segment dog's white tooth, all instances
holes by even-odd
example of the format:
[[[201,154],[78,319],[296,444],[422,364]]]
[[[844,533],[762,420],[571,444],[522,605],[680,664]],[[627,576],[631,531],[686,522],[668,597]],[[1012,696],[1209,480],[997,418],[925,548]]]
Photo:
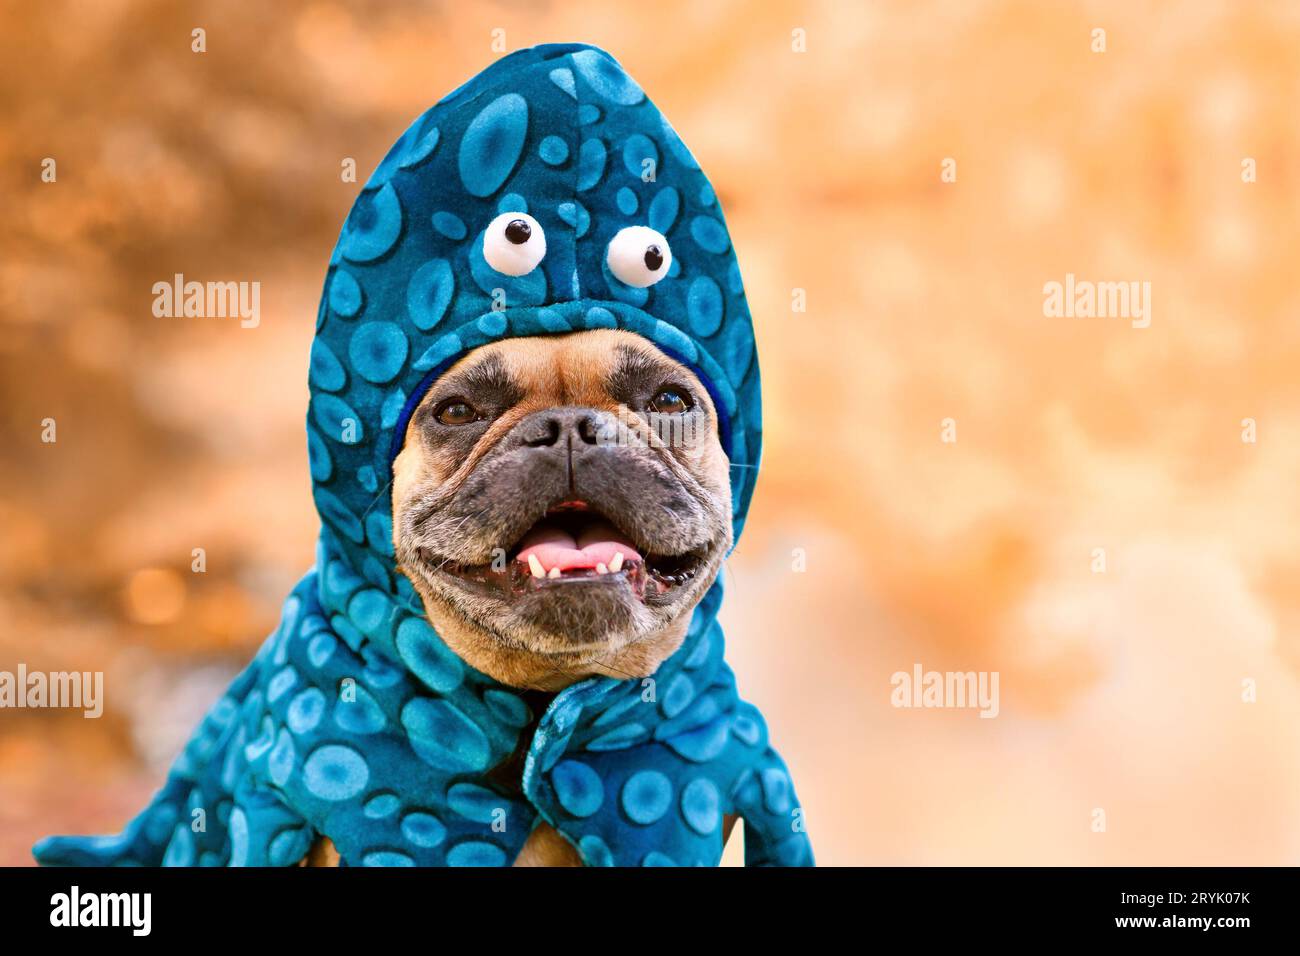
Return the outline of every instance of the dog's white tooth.
[[[614,573],[618,572],[622,567],[624,558],[621,552],[616,552],[613,558],[609,563],[608,568],[609,572]]]
[[[560,578],[562,573],[561,570],[558,566],[554,566],[556,567],[552,567],[547,575],[548,578],[553,579]]]
[[[530,570],[533,576],[539,578],[546,577],[547,572],[535,554],[530,554],[528,558],[528,562]]]
[[[597,574],[603,575],[608,573],[608,567],[603,563],[598,563],[596,567]]]

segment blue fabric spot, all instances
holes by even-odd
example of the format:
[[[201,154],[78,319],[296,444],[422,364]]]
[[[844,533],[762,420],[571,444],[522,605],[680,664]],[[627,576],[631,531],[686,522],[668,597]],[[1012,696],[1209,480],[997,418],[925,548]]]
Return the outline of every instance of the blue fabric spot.
[[[352,336],[349,348],[349,357],[353,368],[366,380],[376,384],[385,384],[393,379],[401,370],[407,358],[409,343],[399,326],[390,322],[373,321],[362,325]]]
[[[269,717],[264,717],[262,721],[258,736],[244,747],[244,758],[250,763],[255,762],[270,750],[274,742],[274,726]]]
[[[377,589],[366,589],[356,594],[349,603],[348,614],[353,623],[369,636],[379,632],[389,617],[392,606],[387,597]]]
[[[581,837],[579,841],[579,853],[586,864],[590,866],[609,867],[614,865],[613,855],[607,843],[602,839],[594,834],[588,834]]]
[[[725,721],[720,720],[668,738],[664,741],[674,752],[695,763],[703,763],[718,757],[726,747],[728,726]]]
[[[290,666],[286,666],[276,673],[268,683],[267,700],[270,704],[275,702],[292,688],[298,682],[298,673]]]
[[[369,465],[363,465],[356,471],[356,477],[358,484],[368,492],[374,493],[378,487],[378,479],[373,467]]]
[[[357,518],[335,494],[318,486],[314,495],[318,511],[326,521],[339,530],[351,541],[358,543],[364,540],[364,531],[360,522]]]
[[[415,864],[411,857],[398,851],[374,851],[364,855],[361,860],[364,867],[414,867]]]
[[[539,147],[539,157],[547,164],[553,166],[559,166],[567,160],[569,153],[569,147],[561,137],[552,135],[543,139]]]
[[[355,651],[359,650],[365,642],[365,634],[344,616],[336,614],[331,616],[330,621],[331,626],[337,634],[349,648]]]
[[[600,809],[604,799],[603,783],[595,771],[588,766],[575,760],[558,762],[552,771],[552,782],[558,802],[569,814],[581,818],[589,817]]]
[[[764,769],[760,775],[764,804],[769,811],[776,814],[787,814],[792,807],[792,790],[790,778],[782,769],[773,767]]]
[[[572,73],[569,69],[563,68],[554,68],[548,75],[552,82],[567,94],[576,100],[577,96],[574,78]]]
[[[625,749],[642,740],[647,734],[646,728],[639,723],[628,723],[615,728],[591,741],[587,745],[588,749],[596,752]]]
[[[308,426],[308,448],[310,473],[313,480],[318,483],[328,482],[333,473],[333,466],[332,459],[324,442],[316,430]]]
[[[522,195],[515,193],[509,193],[502,197],[497,204],[497,210],[498,214],[503,214],[509,212],[520,212],[527,213],[529,209],[528,203]]]
[[[507,320],[502,312],[491,312],[479,318],[476,323],[477,328],[485,335],[491,338],[495,338],[504,334],[507,328]]]
[[[527,725],[531,716],[527,705],[515,694],[509,691],[492,688],[484,691],[484,700],[496,718],[513,727],[523,727]]]
[[[636,194],[630,189],[626,187],[621,187],[616,196],[616,202],[620,212],[624,215],[629,216],[633,215],[636,211],[638,207],[638,202]]]
[[[334,395],[318,393],[311,403],[313,414],[318,427],[327,438],[345,444],[355,444],[363,440],[365,435],[361,417],[346,401]]]
[[[654,823],[662,817],[669,807],[673,796],[671,783],[666,775],[656,770],[643,770],[635,773],[625,782],[621,794],[622,809],[633,822],[644,825]]]
[[[407,395],[400,387],[394,389],[385,399],[381,411],[381,428],[390,429],[396,424],[405,405]]]
[[[662,321],[656,321],[650,336],[658,343],[671,349],[689,364],[695,363],[698,353],[695,343],[679,329]]]
[[[268,760],[268,773],[272,783],[278,786],[283,786],[289,779],[292,774],[296,754],[294,742],[287,729],[281,729],[275,745]]]
[[[314,667],[321,668],[338,646],[337,641],[332,634],[324,633],[313,637],[309,645],[308,653],[309,659]]]
[[[565,202],[557,205],[557,214],[565,223],[574,228],[576,238],[581,238],[588,230],[590,223],[590,217],[587,211],[579,202]]]
[[[669,681],[660,705],[665,716],[670,718],[675,716],[679,713],[693,700],[695,693],[694,685],[688,676],[684,674],[676,674]]]
[[[363,807],[363,812],[366,817],[373,819],[382,819],[394,813],[400,807],[400,800],[396,795],[390,792],[379,792],[369,797]]]
[[[247,864],[248,854],[250,843],[250,836],[247,818],[242,809],[237,807],[231,811],[227,826],[229,833],[231,846],[230,867],[241,867]]]
[[[570,330],[569,323],[562,315],[551,309],[542,309],[537,312],[536,316],[539,323],[546,331],[557,332],[566,332]]]
[[[483,108],[467,128],[461,143],[458,158],[458,169],[464,189],[473,196],[486,197],[497,191],[509,176],[520,157],[528,126],[528,105],[523,97],[513,92],[497,98]]]
[[[721,799],[717,787],[706,778],[697,778],[689,783],[682,791],[680,807],[683,818],[688,825],[699,834],[707,836],[716,830],[720,822]]]
[[[756,746],[761,740],[762,730],[761,726],[749,716],[743,715],[737,715],[732,722],[732,733],[745,744],[749,746]]]
[[[435,768],[456,772],[479,771],[486,769],[490,758],[490,748],[487,738],[478,726],[446,700],[433,700],[426,698],[415,698],[403,706],[400,719],[410,738],[411,745],[419,757]]]
[[[484,824],[492,824],[499,810],[504,809],[502,798],[492,791],[484,787],[468,783],[460,783],[452,786],[447,793],[448,806],[459,815],[473,821]]]
[[[687,299],[687,308],[692,331],[698,337],[704,338],[714,335],[723,323],[723,298],[722,291],[714,280],[707,276],[698,276],[690,284]]]
[[[433,690],[442,693],[449,693],[462,682],[464,671],[459,659],[447,648],[423,619],[409,616],[397,628],[396,647],[403,661],[420,680]]]
[[[334,721],[340,728],[352,734],[361,735],[373,734],[383,730],[387,723],[386,717],[372,695],[361,686],[353,686],[352,691],[355,699],[345,699],[341,696],[334,706]]]
[[[187,824],[177,824],[172,838],[167,847],[163,860],[163,865],[170,867],[187,867],[192,865],[194,857],[194,844],[193,833]]]
[[[653,142],[645,134],[633,133],[624,143],[622,155],[625,167],[630,174],[646,181],[652,181],[657,178],[657,169],[659,161],[658,151]]]
[[[402,210],[398,196],[391,184],[385,184],[377,193],[363,193],[349,217],[344,236],[342,250],[344,257],[355,262],[365,263],[379,258],[389,251],[396,242],[402,228]]]
[[[342,269],[338,269],[334,273],[330,282],[329,305],[332,310],[343,317],[354,317],[361,309],[363,300],[361,288],[354,277]]]
[[[337,801],[349,799],[363,790],[369,779],[369,769],[360,753],[345,745],[331,744],[317,748],[307,759],[303,768],[304,782],[310,792],[324,800]]]
[[[751,336],[738,334],[734,326],[724,334],[727,339],[726,350],[728,369],[734,381],[740,381],[745,377],[752,363],[754,352],[754,344]]]
[[[707,252],[718,254],[725,252],[730,247],[730,240],[724,227],[716,219],[702,214],[695,216],[691,223],[691,236],[698,245]]]
[[[424,848],[431,848],[436,847],[442,843],[446,836],[446,828],[434,815],[424,812],[413,812],[406,815],[402,820],[401,828],[403,835],[408,841],[416,846]]]
[[[463,348],[463,344],[459,336],[454,333],[449,333],[436,340],[432,346],[415,362],[414,369],[421,371],[425,371],[435,368],[447,359],[460,352]]]
[[[268,856],[269,865],[277,867],[285,867],[294,865],[305,856],[310,848],[311,840],[310,836],[304,828],[293,828],[279,833],[271,840]]]
[[[467,841],[452,847],[447,854],[447,864],[456,867],[491,867],[502,866],[507,862],[504,851],[494,844],[477,841]]]
[[[439,141],[440,135],[437,127],[433,127],[412,138],[399,157],[399,166],[403,168],[409,168],[419,165],[433,153]]]
[[[366,684],[373,689],[382,690],[399,685],[404,677],[404,672],[398,667],[391,664],[387,656],[377,651],[375,645],[364,647],[361,654],[365,660],[365,666],[362,672],[362,676]]]
[[[429,331],[441,321],[452,299],[455,289],[455,283],[450,265],[445,259],[436,259],[425,263],[412,276],[407,288],[407,310],[413,324],[422,331]]]
[[[571,58],[579,73],[595,92],[603,98],[622,106],[634,105],[644,100],[644,93],[637,83],[629,76],[609,56],[594,50],[583,50],[572,54]]]
[[[600,140],[595,138],[583,141],[579,149],[577,181],[577,190],[586,191],[594,187],[600,180],[603,174],[607,155],[605,146]]]
[[[436,231],[447,238],[457,241],[463,240],[468,233],[465,223],[459,216],[447,211],[439,211],[432,214],[432,224]]]

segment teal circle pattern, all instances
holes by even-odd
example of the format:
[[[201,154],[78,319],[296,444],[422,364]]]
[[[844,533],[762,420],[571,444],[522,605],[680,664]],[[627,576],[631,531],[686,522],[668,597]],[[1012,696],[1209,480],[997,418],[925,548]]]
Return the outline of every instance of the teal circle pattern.
[[[656,770],[643,770],[635,773],[625,782],[621,794],[622,807],[625,813],[635,824],[648,825],[656,822],[665,814],[671,804],[673,793],[671,781],[664,773]]]
[[[314,751],[307,759],[303,767],[305,785],[312,794],[324,800],[337,801],[351,798],[364,789],[369,777],[369,769],[364,758],[356,749],[342,745],[326,745]]]

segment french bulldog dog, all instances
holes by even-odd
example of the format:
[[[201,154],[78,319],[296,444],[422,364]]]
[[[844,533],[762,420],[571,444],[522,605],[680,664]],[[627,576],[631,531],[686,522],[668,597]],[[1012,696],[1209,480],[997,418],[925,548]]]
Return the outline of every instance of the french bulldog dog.
[[[619,679],[647,677],[681,645],[692,612],[717,575],[732,540],[728,461],[720,445],[712,400],[694,373],[631,332],[596,330],[555,337],[508,340],[480,347],[453,366],[429,391],[408,423],[404,445],[394,464],[394,543],[400,566],[420,594],[430,621],[446,643],[466,662],[506,684],[526,689],[543,705],[557,691],[594,673]],[[515,865],[582,865],[574,849],[545,823],[532,832]],[[308,865],[336,865],[337,853],[322,839],[305,861]],[[517,759],[501,767],[506,785],[519,787]],[[736,819],[725,817],[724,842]]]
[[[537,863],[606,866],[716,865],[733,821],[743,817],[746,865],[812,865],[813,857],[793,782],[758,709],[741,698],[725,658],[719,568],[745,521],[761,448],[760,383],[752,323],[720,203],[697,161],[641,88],[608,53],[585,44],[548,44],[509,54],[429,108],[402,135],[360,190],[329,261],[309,362],[308,466],[321,528],[314,565],[285,599],[280,624],[195,731],[155,799],[114,838],[50,837],[34,849],[43,864],[214,866],[502,866]]]

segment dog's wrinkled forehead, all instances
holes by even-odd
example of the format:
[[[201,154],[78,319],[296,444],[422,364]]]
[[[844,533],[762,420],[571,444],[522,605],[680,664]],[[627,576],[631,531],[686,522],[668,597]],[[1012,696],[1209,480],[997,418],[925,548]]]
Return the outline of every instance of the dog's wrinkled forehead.
[[[389,591],[396,582],[383,567],[391,557],[391,466],[415,409],[449,369],[479,346],[512,339],[602,329],[631,331],[696,374],[716,408],[717,430],[731,464],[733,527],[739,532],[756,476],[760,431],[758,371],[750,318],[737,261],[716,195],[696,160],[641,87],[604,51],[576,43],[520,50],[492,65],[420,116],[385,156],[356,199],[332,256],[312,347],[308,431],[314,498],[327,530],[353,570]]]
[[[451,367],[433,383],[421,403],[421,410],[433,408],[450,398],[459,397],[478,402],[487,410],[504,409],[523,404],[532,409],[560,405],[578,405],[608,409],[633,406],[655,388],[671,385],[687,387],[713,417],[712,403],[695,373],[633,335],[615,330],[597,330],[568,336],[505,340],[481,347]]]

